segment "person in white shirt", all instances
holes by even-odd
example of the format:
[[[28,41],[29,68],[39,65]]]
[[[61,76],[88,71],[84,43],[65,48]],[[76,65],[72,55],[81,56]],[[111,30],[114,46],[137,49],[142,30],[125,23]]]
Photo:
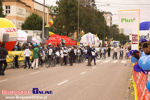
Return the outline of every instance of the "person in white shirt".
[[[63,55],[64,53],[64,65],[67,65],[67,61],[68,53],[67,47],[65,47],[64,50]]]
[[[24,50],[25,60],[25,67],[23,68],[27,68],[27,63],[29,67],[29,70],[31,66],[30,61],[31,52],[29,48],[30,47],[26,47],[25,52]]]
[[[74,50],[74,54],[75,54],[73,61],[75,63],[77,59],[77,48],[75,46]]]
[[[59,64],[60,58],[60,52],[57,48],[55,55],[56,55],[56,64]]]
[[[118,59],[117,54],[117,49],[118,48],[114,47],[113,59]]]
[[[51,46],[48,51],[48,67],[50,67],[52,61],[53,49]]]

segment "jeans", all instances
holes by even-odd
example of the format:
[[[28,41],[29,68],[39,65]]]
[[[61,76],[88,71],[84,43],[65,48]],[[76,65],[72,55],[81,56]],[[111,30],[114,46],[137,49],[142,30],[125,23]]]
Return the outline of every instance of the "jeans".
[[[28,63],[29,69],[31,65],[30,64],[30,57],[25,57],[25,67],[26,69]]]
[[[96,61],[95,56],[92,56],[91,63],[93,59],[94,61],[94,65],[96,65]]]
[[[4,73],[5,69],[6,71],[7,64],[6,60],[1,60],[0,63],[0,74]]]

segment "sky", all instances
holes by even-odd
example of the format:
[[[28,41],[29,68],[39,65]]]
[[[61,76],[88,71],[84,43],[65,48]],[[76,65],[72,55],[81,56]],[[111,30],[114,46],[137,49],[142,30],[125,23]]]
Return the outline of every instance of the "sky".
[[[150,0],[95,0],[97,6],[97,10],[98,9],[101,11],[111,12],[113,14],[112,19],[112,23],[115,24],[119,24],[118,15],[118,11],[121,10],[139,9],[140,9],[140,22],[149,21],[150,21]],[[56,1],[58,0],[45,0],[47,5],[56,5]],[[130,34],[131,32],[130,30],[126,29],[124,29],[125,34]],[[43,3],[43,0],[35,0],[41,3]]]
[[[108,11],[112,13],[113,15],[113,24],[118,24],[118,10],[122,10],[133,9],[140,9],[141,13],[141,22],[146,21],[150,21],[150,0],[95,0],[96,2],[97,8],[102,11]],[[58,0],[45,0],[47,5],[56,5],[56,1]],[[35,0],[41,3],[43,3],[43,0]]]

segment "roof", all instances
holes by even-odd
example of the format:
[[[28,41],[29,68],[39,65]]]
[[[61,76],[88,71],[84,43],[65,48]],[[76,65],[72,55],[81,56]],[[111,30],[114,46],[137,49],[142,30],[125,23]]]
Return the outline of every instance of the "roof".
[[[25,5],[26,6],[31,8],[32,7],[28,5],[24,2],[20,0],[3,0],[3,2],[19,2]]]

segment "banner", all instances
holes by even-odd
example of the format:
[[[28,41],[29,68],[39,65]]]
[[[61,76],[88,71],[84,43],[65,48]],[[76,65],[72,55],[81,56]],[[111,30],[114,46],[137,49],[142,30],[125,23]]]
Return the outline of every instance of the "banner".
[[[11,62],[13,62],[14,57],[17,55],[18,57],[18,61],[22,61],[26,59],[25,58],[24,51],[9,51],[6,59],[8,63]],[[31,53],[31,57],[33,55],[32,51]]]
[[[132,35],[131,34],[132,38],[132,42],[131,46],[132,50],[138,50],[139,46],[139,31],[140,17],[140,10],[120,10],[118,16],[119,14],[119,28],[122,29],[126,30],[130,30]]]

